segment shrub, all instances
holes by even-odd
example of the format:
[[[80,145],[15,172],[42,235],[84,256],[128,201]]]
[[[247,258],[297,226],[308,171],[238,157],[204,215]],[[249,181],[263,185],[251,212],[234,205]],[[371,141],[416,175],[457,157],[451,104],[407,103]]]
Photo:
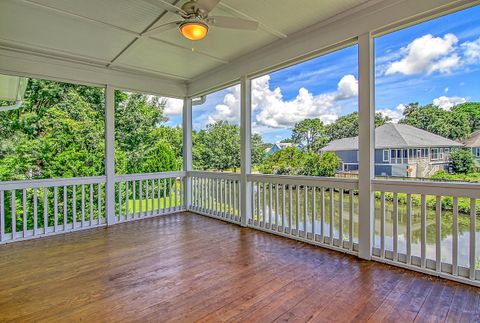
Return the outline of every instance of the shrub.
[[[463,174],[471,172],[473,170],[474,162],[474,158],[470,150],[466,149],[458,149],[451,152],[450,156],[451,162],[452,160],[453,169],[455,173],[463,173]]]

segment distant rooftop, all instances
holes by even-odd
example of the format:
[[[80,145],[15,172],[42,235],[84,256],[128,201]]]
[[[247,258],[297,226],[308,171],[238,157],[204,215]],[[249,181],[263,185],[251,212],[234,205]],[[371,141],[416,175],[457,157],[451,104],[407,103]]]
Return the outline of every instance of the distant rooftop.
[[[462,147],[463,145],[457,142],[429,132],[409,125],[388,123],[375,129],[375,149],[398,148],[416,148],[439,147]],[[322,149],[322,151],[335,151],[358,150],[358,136],[354,137],[344,138],[332,141],[331,143]]]
[[[480,130],[476,130],[478,131],[473,132],[469,138],[464,141],[463,142],[466,147],[480,147]]]

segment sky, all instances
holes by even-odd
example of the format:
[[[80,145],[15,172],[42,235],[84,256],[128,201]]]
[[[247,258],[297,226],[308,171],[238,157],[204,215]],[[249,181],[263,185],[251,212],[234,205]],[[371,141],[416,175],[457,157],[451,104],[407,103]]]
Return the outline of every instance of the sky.
[[[405,104],[417,102],[423,105],[432,103],[444,109],[449,109],[458,103],[480,101],[480,6],[468,9],[385,35],[375,39],[375,58],[376,70],[375,87],[376,110],[396,122],[401,118]],[[294,124],[306,118],[319,118],[326,124],[332,123],[339,117],[358,110],[358,46],[355,45],[258,78],[252,81],[252,132],[261,134],[265,142],[273,143],[289,137]],[[238,124],[240,116],[240,89],[238,85],[208,95],[207,100],[202,106],[193,106],[193,127],[198,130],[215,121],[224,120]],[[170,119],[169,124],[174,125],[181,123],[181,114],[182,104],[180,100],[169,99],[165,112]]]

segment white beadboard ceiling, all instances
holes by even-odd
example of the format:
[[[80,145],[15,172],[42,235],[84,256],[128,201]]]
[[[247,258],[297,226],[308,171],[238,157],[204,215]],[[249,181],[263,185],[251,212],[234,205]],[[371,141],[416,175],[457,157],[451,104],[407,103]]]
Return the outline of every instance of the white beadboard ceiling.
[[[207,37],[199,42],[188,41],[175,29],[149,37],[139,35],[146,30],[176,19],[175,15],[164,11],[142,0],[0,0],[0,48],[12,49],[45,54],[112,68],[135,71],[141,74],[155,75],[189,81],[208,71],[225,65],[244,55],[280,39],[284,38],[313,24],[323,21],[363,3],[368,0],[224,0],[212,11],[210,15],[224,15],[255,19],[261,24],[257,31],[240,31],[212,27]],[[170,1],[180,6],[186,1]]]

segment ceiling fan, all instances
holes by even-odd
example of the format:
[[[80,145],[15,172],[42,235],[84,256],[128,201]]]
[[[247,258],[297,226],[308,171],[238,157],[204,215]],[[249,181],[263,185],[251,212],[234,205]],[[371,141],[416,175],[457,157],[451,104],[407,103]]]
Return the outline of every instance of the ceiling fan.
[[[160,8],[179,15],[182,19],[177,21],[171,22],[151,29],[144,34],[149,36],[175,28],[178,28],[180,32],[185,38],[196,41],[203,39],[208,33],[210,26],[243,30],[256,30],[258,27],[258,22],[256,21],[233,17],[223,16],[209,16],[209,14],[218,4],[221,0],[190,0],[186,2],[180,7],[174,5],[164,0],[144,0]]]

